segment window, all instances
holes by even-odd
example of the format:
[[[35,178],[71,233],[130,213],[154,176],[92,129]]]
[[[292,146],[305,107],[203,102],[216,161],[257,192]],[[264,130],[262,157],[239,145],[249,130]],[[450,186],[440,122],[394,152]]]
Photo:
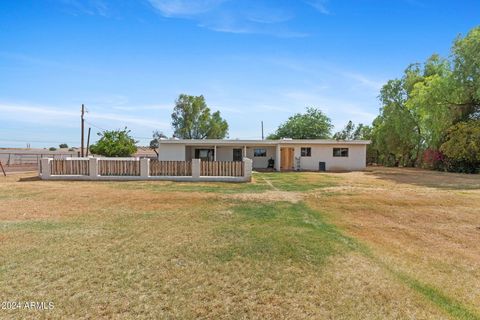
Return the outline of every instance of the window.
[[[301,156],[304,157],[311,157],[311,148],[309,147],[302,147],[301,150]]]
[[[196,159],[200,159],[203,161],[213,161],[214,159],[214,149],[195,149],[195,157]]]
[[[266,149],[264,148],[255,148],[254,151],[254,157],[265,157],[267,156]]]
[[[347,148],[333,148],[333,157],[348,157],[349,151],[349,149]]]
[[[233,161],[242,161],[242,158],[243,154],[242,149],[233,149]]]

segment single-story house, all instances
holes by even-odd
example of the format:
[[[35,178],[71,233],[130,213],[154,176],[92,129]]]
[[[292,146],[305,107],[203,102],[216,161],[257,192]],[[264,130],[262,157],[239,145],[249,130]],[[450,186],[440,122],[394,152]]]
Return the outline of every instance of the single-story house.
[[[249,140],[235,140],[213,139],[199,140],[177,139],[159,139],[158,160],[189,161],[193,159],[200,159],[204,161],[241,161],[244,157],[252,159],[253,169],[265,169],[270,168],[280,171],[300,170],[317,171],[338,171],[363,170],[366,166],[366,148],[370,141],[360,140],[345,141],[341,140],[313,139]]]

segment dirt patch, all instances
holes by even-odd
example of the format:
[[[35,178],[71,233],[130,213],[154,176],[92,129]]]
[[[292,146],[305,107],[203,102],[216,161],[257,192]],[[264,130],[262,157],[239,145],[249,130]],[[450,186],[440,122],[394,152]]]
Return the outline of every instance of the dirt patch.
[[[300,201],[304,198],[304,194],[299,192],[274,191],[268,191],[261,193],[242,193],[231,195],[227,195],[222,198],[233,199],[248,201],[267,201],[272,202],[281,201],[285,201],[293,203],[296,203]]]

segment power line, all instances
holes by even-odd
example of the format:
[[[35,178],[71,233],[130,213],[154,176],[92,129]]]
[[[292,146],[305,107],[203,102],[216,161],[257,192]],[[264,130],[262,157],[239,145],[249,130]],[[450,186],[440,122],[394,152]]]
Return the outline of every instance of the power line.
[[[107,131],[107,129],[105,129],[89,121],[85,120],[85,122],[93,127],[102,131]],[[151,141],[152,137],[144,137],[136,136],[132,136],[133,138],[140,139],[150,139]]]
[[[96,125],[86,120],[85,121],[85,122],[93,127],[102,131],[107,131],[107,130]]]

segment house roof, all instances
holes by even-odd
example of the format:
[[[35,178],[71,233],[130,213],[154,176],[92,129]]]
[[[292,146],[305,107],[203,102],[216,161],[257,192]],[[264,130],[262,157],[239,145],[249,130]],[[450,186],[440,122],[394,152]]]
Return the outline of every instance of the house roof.
[[[321,139],[291,139],[269,140],[243,140],[215,139],[160,139],[158,144],[174,144],[197,145],[257,145],[255,146],[264,145],[367,145],[372,142],[368,140],[343,140]]]

